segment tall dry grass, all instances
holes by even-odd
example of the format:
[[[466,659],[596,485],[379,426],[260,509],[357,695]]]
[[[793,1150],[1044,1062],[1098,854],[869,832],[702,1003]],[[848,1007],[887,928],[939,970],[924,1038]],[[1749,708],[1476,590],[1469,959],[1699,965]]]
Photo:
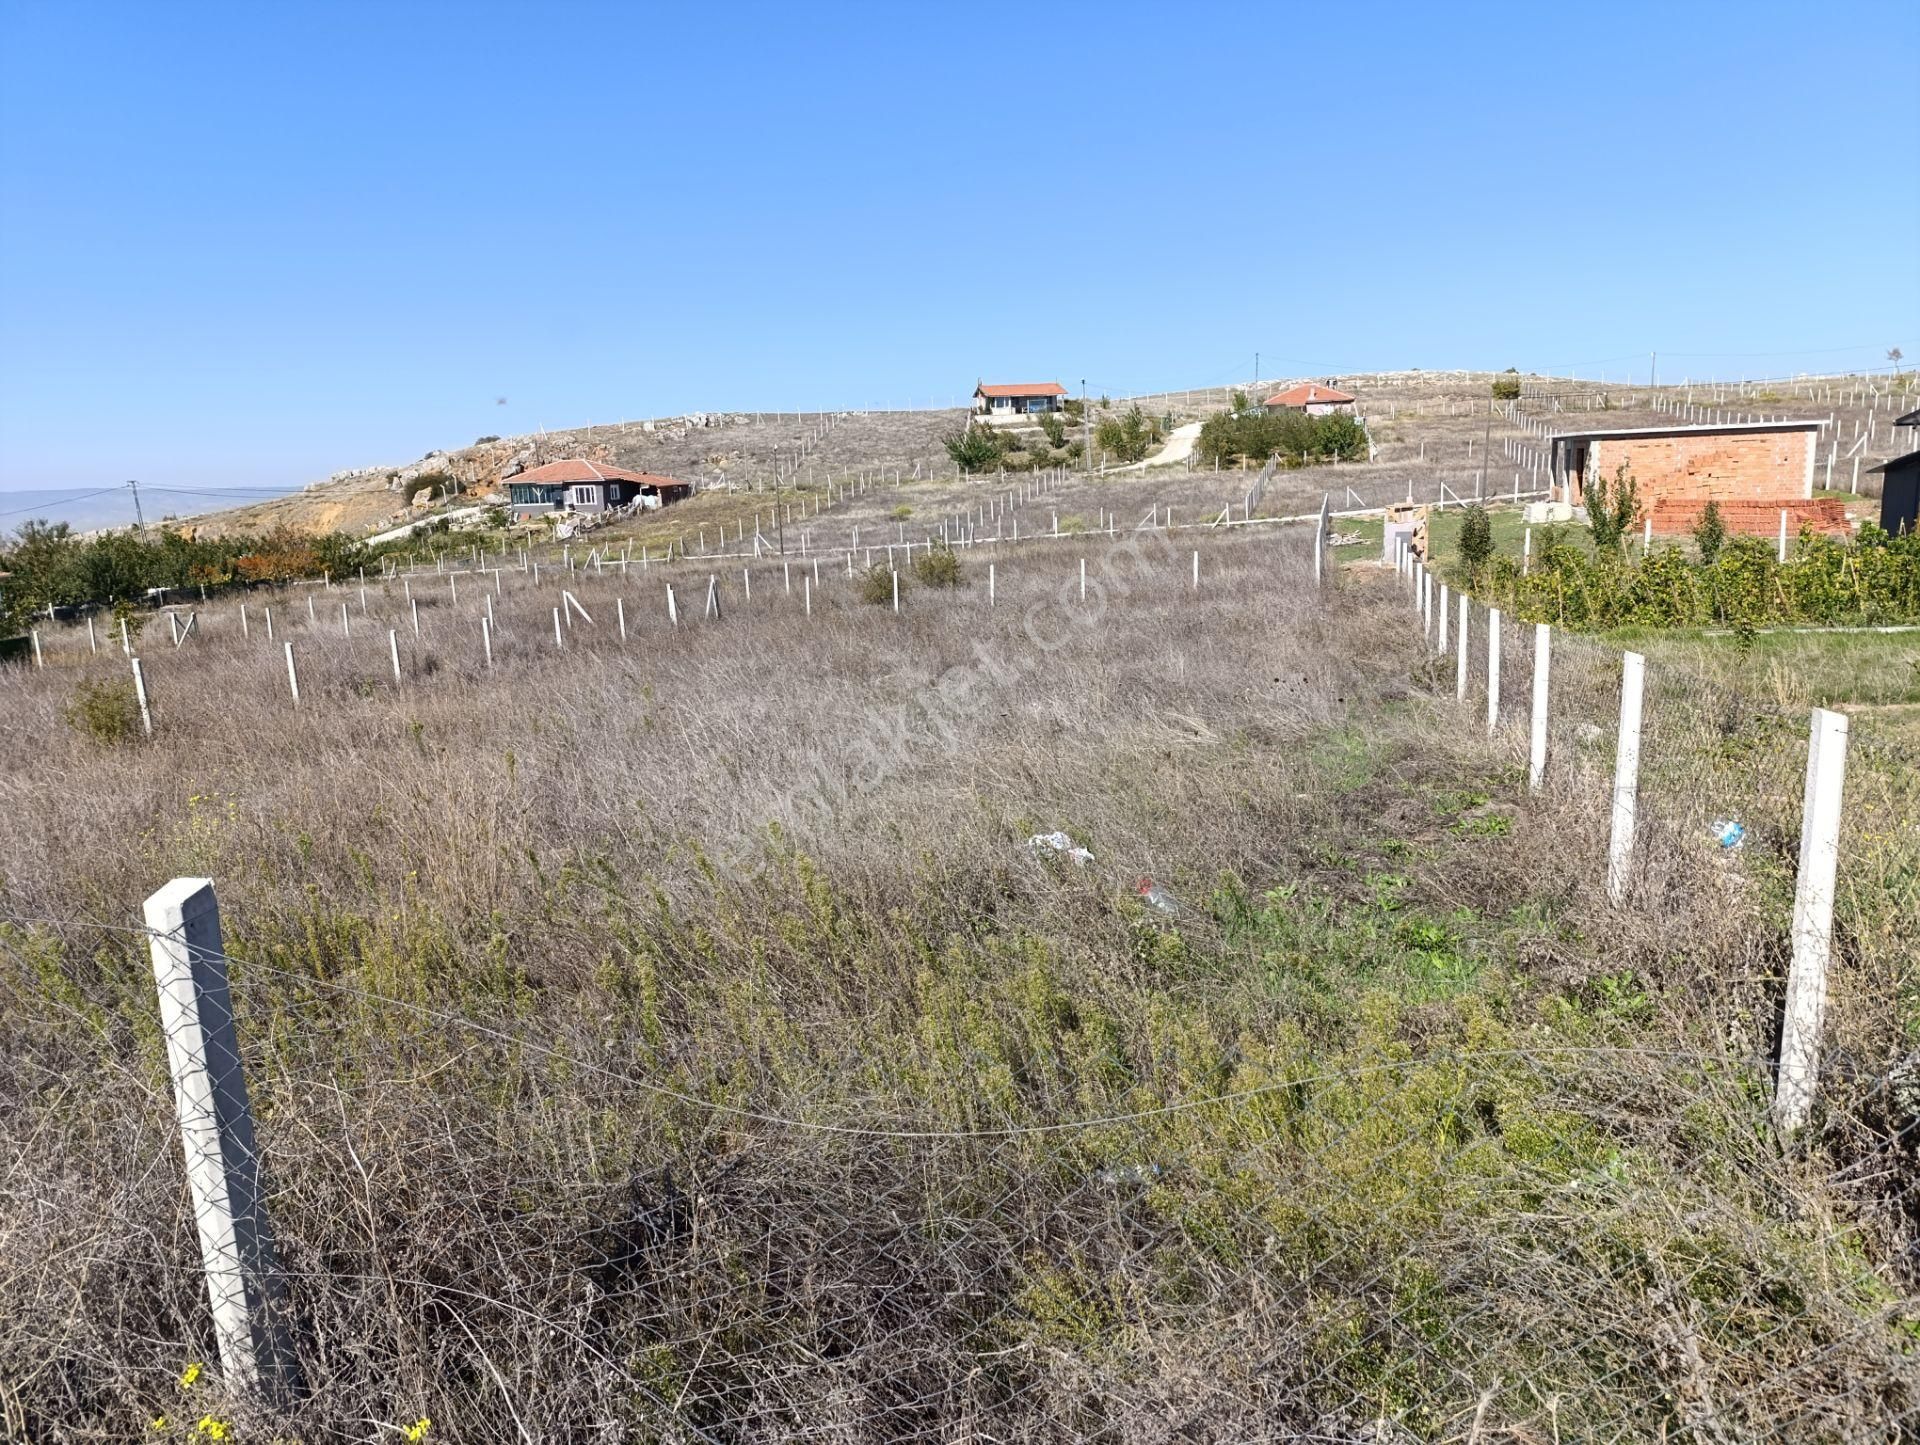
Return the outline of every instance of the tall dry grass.
[[[803,578],[692,563],[565,578],[593,618],[552,637],[560,578],[502,577],[493,668],[481,656],[478,584],[415,576],[421,640],[394,586],[275,610],[301,665],[301,706],[290,705],[281,651],[216,607],[182,649],[144,640],[157,736],[104,748],[62,720],[73,687],[125,665],[61,636],[46,670],[0,673],[0,971],[10,1025],[0,1059],[3,1418],[34,1439],[107,1439],[206,1408],[252,1432],[374,1438],[425,1415],[450,1439],[1293,1439],[1512,1438],[1891,1439],[1915,1405],[1898,1250],[1911,1187],[1835,1175],[1889,1155],[1866,1089],[1834,1094],[1832,1144],[1786,1160],[1764,1134],[1766,1021],[1780,970],[1779,855],[1795,800],[1791,732],[1689,691],[1649,753],[1649,818],[1635,908],[1616,913],[1598,895],[1607,659],[1568,648],[1551,791],[1520,795],[1521,733],[1459,713],[1389,581],[1351,576],[1322,604],[1299,531],[1143,538],[1119,558],[1091,539],[1034,544],[998,557],[992,607],[977,549],[957,590],[908,587],[897,617],[825,564],[807,616]],[[219,882],[241,1033],[310,1395],[288,1427],[177,1375],[212,1349],[138,918],[141,897],[177,873]],[[1884,1074],[1893,955],[1861,949],[1835,1007],[1848,1044]],[[1699,847],[1695,815],[1735,788],[1756,843],[1733,864]],[[1059,828],[1093,852],[1086,869],[1026,842]],[[1517,708],[1529,680],[1516,629],[1503,690]],[[1143,875],[1180,900],[1170,917],[1138,900]],[[390,678],[386,627],[402,629],[403,681]],[[725,616],[700,616],[710,570]]]

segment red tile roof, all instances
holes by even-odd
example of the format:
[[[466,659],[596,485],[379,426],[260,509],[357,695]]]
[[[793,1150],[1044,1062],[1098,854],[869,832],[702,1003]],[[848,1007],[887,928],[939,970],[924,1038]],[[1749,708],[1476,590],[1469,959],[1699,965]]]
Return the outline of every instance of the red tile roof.
[[[582,459],[567,459],[549,463],[509,478],[510,483],[559,484],[604,481],[621,481],[650,486],[690,486],[687,482],[660,475],[631,471],[609,465],[593,463]]]
[[[1067,396],[1066,390],[1058,381],[1009,384],[992,384],[980,383],[976,389],[976,395],[991,397]]]
[[[1312,383],[1300,383],[1265,399],[1265,405],[1272,407],[1304,407],[1310,404],[1340,404],[1353,402],[1356,397],[1331,387]]]

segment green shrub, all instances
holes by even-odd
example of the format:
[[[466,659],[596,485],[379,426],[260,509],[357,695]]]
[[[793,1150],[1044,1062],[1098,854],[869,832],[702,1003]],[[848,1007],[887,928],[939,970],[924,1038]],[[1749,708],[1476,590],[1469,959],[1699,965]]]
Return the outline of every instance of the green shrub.
[[[1623,462],[1610,482],[1604,477],[1596,477],[1586,490],[1585,504],[1588,514],[1588,524],[1596,550],[1606,552],[1620,550],[1638,517],[1637,485]]]
[[[1494,547],[1490,516],[1484,507],[1477,504],[1470,507],[1463,513],[1458,545],[1461,558],[1470,579],[1477,580],[1482,570],[1493,555]]]
[[[1508,401],[1520,399],[1522,389],[1521,380],[1515,369],[1509,368],[1508,372],[1496,377],[1491,384],[1491,394],[1494,399]]]
[[[1134,405],[1121,417],[1110,417],[1101,421],[1096,428],[1096,441],[1100,448],[1114,459],[1123,463],[1132,463],[1144,459],[1151,445],[1160,438],[1160,424],[1145,415],[1139,405]]]
[[[476,438],[475,446],[485,445],[490,443],[497,442],[501,439],[498,435],[484,435]]]
[[[961,569],[956,555],[950,548],[943,547],[924,551],[913,558],[912,569],[915,577],[921,584],[932,587],[953,587],[958,585],[961,579]]]
[[[1727,540],[1727,533],[1717,501],[1709,500],[1691,531],[1702,563],[1711,566],[1719,556]]]
[[[1006,449],[1005,442],[989,425],[972,423],[961,431],[946,435],[941,441],[949,456],[963,472],[970,473],[989,469],[998,465]]]
[[[1211,462],[1230,462],[1242,459],[1260,463],[1274,456],[1290,467],[1331,460],[1364,460],[1370,447],[1365,429],[1355,417],[1341,413],[1310,415],[1301,410],[1283,409],[1271,413],[1217,414],[1204,422],[1196,446],[1202,457]]]
[[[1053,448],[1063,447],[1066,443],[1066,431],[1064,422],[1058,413],[1049,412],[1040,414],[1039,425]]]
[[[910,519],[913,514],[913,508],[906,504],[898,504],[890,509],[889,514],[890,519],[900,522]]]
[[[863,602],[874,605],[890,606],[894,596],[894,571],[884,564],[875,563],[861,575],[858,585],[858,595]]]
[[[85,681],[79,685],[64,711],[70,726],[103,746],[114,746],[132,739],[140,731],[140,717],[137,693],[131,680],[116,679],[108,681]]]

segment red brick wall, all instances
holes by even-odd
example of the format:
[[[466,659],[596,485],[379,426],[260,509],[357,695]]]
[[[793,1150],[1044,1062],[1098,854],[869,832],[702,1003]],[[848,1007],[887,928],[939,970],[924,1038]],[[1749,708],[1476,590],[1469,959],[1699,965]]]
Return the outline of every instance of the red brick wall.
[[[1601,476],[1610,480],[1623,461],[1636,482],[1642,506],[1653,506],[1664,500],[1719,501],[1799,499],[1806,496],[1809,459],[1817,433],[1810,431],[1743,433],[1693,433],[1662,437],[1594,439],[1585,476],[1589,484]]]

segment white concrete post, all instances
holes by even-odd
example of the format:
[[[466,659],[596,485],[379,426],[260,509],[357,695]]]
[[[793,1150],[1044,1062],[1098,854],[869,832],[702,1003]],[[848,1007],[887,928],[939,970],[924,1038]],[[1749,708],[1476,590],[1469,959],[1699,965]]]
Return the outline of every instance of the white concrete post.
[[[1470,640],[1469,623],[1470,602],[1467,594],[1463,594],[1459,601],[1457,626],[1456,689],[1456,703],[1464,704],[1467,697],[1469,673]]]
[[[811,613],[811,603],[812,577],[803,574],[803,593],[804,615],[810,619]],[[990,574],[990,590],[991,588],[991,572]]]
[[[1820,1037],[1824,1016],[1848,735],[1847,715],[1817,707],[1813,710],[1803,805],[1803,822],[1792,930],[1793,953],[1789,971],[1774,1113],[1776,1127],[1784,1134],[1793,1134],[1806,1124],[1814,1102],[1819,1069]]]
[[[564,649],[564,641],[562,615],[562,609],[556,606],[552,610],[554,634],[557,649]]]
[[[483,616],[481,620],[481,627],[485,665],[490,669],[493,665],[493,656],[491,640],[492,626],[490,617]]]
[[[414,636],[419,639],[421,635],[419,620],[418,604],[416,599],[409,599],[412,631]]]
[[[896,615],[899,611],[899,575],[897,571],[890,569],[892,592],[892,610]]]
[[[349,604],[344,602],[339,605],[343,637],[350,638],[350,623]]]
[[[284,644],[286,662],[292,701],[298,707],[300,698],[296,664],[292,645],[290,640]]]
[[[1436,637],[1436,652],[1443,657],[1449,648],[1449,584],[1441,583],[1439,591]]]
[[[1081,558],[1079,564],[1079,601],[1084,602],[1086,598],[1086,559]]]
[[[624,613],[624,599],[616,599],[616,614],[619,638],[624,642],[627,637],[627,632]]]
[[[1783,507],[1779,514],[1778,545],[1777,560],[1781,563],[1786,563],[1788,554],[1788,512]]]
[[[666,587],[667,605],[670,621],[673,626],[678,627],[680,620],[673,586],[669,582]]]
[[[1499,608],[1488,608],[1487,708],[1487,727],[1490,734],[1495,730],[1498,722],[1500,698],[1501,626],[1501,613]]]
[[[397,629],[389,628],[390,665],[396,686],[402,682],[402,674],[397,639]]]
[[[37,628],[31,630],[32,647],[36,668],[44,667],[44,661],[40,639]],[[171,612],[168,617],[172,618]]]
[[[137,657],[130,659],[134,684],[144,735],[150,739],[153,734],[153,726],[141,662]]]
[[[989,562],[989,607],[996,605],[997,595],[997,587],[996,564]]]
[[[1607,890],[1610,901],[1617,905],[1624,901],[1628,888],[1635,826],[1644,687],[1644,656],[1630,651],[1623,656],[1622,689],[1612,799],[1612,811],[1607,880]]]
[[[144,913],[185,1158],[222,1369],[228,1386],[240,1393],[260,1392],[280,1402],[291,1402],[301,1388],[274,1242],[266,1212],[260,1159],[238,1050],[216,896],[210,879],[180,877],[146,899]]]
[[[250,631],[247,606],[243,602],[240,607],[240,616],[243,638],[250,638]]]
[[[1535,625],[1534,669],[1532,678],[1529,791],[1537,793],[1542,789],[1547,756],[1551,647],[1551,627],[1543,622]]]
[[[275,640],[272,614],[270,605],[263,605],[263,615],[266,623],[267,639],[270,643]]]

